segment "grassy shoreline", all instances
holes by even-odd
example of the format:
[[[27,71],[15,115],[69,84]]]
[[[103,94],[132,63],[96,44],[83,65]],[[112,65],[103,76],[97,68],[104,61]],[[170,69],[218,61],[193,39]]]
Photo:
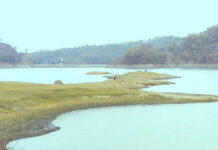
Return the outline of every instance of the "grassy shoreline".
[[[135,72],[118,76],[116,80],[108,80],[104,82],[96,83],[71,84],[67,85],[55,85],[37,84],[13,82],[0,82],[0,149],[4,150],[6,145],[9,141],[21,138],[36,136],[58,130],[59,128],[52,125],[51,122],[59,115],[69,111],[100,107],[113,106],[138,105],[142,104],[145,105],[158,104],[179,103],[202,102],[211,102],[218,101],[218,97],[214,96],[206,95],[180,94],[176,93],[165,93],[149,92],[138,90],[150,86],[168,84],[172,84],[172,82],[163,80],[168,79],[177,78],[177,77],[164,74],[160,74],[147,72]]]

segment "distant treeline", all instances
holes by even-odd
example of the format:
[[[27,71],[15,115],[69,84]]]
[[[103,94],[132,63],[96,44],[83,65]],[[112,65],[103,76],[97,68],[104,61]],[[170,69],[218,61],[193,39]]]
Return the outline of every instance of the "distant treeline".
[[[14,48],[8,44],[2,43],[0,43],[0,64],[16,64],[21,63],[25,64],[30,63],[34,60],[33,59],[30,55],[23,53],[19,53],[14,49],[16,48]]]
[[[10,45],[2,43],[0,43],[0,62],[5,63],[18,63],[20,61],[21,57],[15,50],[15,49],[10,46]]]
[[[153,39],[151,39],[147,41],[143,41],[129,42],[117,44],[98,45],[94,45],[90,46],[89,45],[73,48],[64,48],[59,50],[49,51],[42,51],[36,52],[31,54],[32,56],[37,62],[42,61],[42,62],[59,58],[63,58],[63,63],[68,64],[110,64],[114,62],[117,59],[123,56],[128,49],[137,45],[144,44],[149,44],[155,47],[165,48],[166,47],[173,43],[178,44],[181,42],[182,38],[178,37],[168,36],[164,37],[157,37]]]
[[[199,34],[191,34],[184,38],[169,36],[162,37],[158,37],[145,41],[128,42],[124,43],[116,44],[98,45],[94,45],[90,46],[88,45],[74,48],[64,48],[59,50],[49,51],[41,51],[29,54],[25,53],[20,53],[16,52],[16,48],[11,47],[10,45],[6,44],[0,42],[0,64],[4,63],[15,64],[24,64],[37,62],[38,63],[42,62],[44,63],[56,61],[59,58],[63,58],[63,63],[66,64],[122,64],[126,65],[149,64],[191,64],[218,64],[218,25],[216,25]]]
[[[145,64],[218,64],[218,25],[209,28],[205,31],[201,33],[197,34],[191,34],[181,40],[180,44],[172,44],[165,48],[160,48],[145,44],[141,44],[137,46],[131,48],[120,58],[118,59],[113,63],[118,64],[130,65]]]

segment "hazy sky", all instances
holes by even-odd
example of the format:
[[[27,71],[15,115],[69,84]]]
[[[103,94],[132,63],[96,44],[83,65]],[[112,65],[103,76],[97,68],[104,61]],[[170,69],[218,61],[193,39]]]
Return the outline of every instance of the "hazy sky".
[[[5,42],[18,47],[18,51],[24,51],[26,48],[32,51],[43,49],[55,49],[65,47],[73,47],[88,44],[97,44],[114,43],[139,40],[141,39],[145,40],[158,36],[171,35],[180,36],[184,36],[190,33],[200,32],[213,25],[218,24],[217,18],[218,10],[218,0],[0,0],[0,37]]]

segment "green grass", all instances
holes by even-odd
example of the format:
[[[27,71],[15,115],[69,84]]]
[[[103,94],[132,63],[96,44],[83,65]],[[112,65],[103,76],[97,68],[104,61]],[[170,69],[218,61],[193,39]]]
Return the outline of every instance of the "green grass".
[[[187,102],[196,102],[217,101],[218,98],[214,96],[210,96],[183,94],[157,93],[153,92],[145,92],[138,89],[144,88],[150,85],[170,84],[171,82],[161,80],[166,79],[175,78],[169,75],[146,72],[136,72],[134,73],[128,73],[117,77],[117,80],[109,80],[104,82],[96,83],[73,84],[65,85],[55,85],[37,84],[13,82],[0,82],[0,150],[5,148],[5,144],[9,141],[18,138],[37,135],[46,131],[41,130],[48,122],[52,120],[58,115],[65,112],[75,110],[95,107],[110,106],[123,105],[146,104],[180,103]]]

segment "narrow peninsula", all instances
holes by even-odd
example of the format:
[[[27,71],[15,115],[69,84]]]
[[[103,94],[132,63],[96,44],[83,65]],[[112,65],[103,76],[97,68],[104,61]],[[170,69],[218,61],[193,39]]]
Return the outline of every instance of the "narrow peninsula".
[[[95,83],[71,84],[38,84],[15,82],[0,82],[0,149],[6,150],[6,145],[9,141],[17,139],[45,134],[60,129],[52,125],[51,122],[53,120],[59,115],[69,111],[98,107],[114,106],[135,105],[165,104],[170,103],[180,103],[203,102],[209,102],[218,101],[218,97],[211,95],[180,94],[178,93],[166,93],[148,92],[140,89],[146,88],[149,86],[168,84],[174,84],[166,79],[178,78],[177,77],[168,75],[149,72],[134,72],[116,76],[115,81],[113,76],[109,76],[107,81]]]

